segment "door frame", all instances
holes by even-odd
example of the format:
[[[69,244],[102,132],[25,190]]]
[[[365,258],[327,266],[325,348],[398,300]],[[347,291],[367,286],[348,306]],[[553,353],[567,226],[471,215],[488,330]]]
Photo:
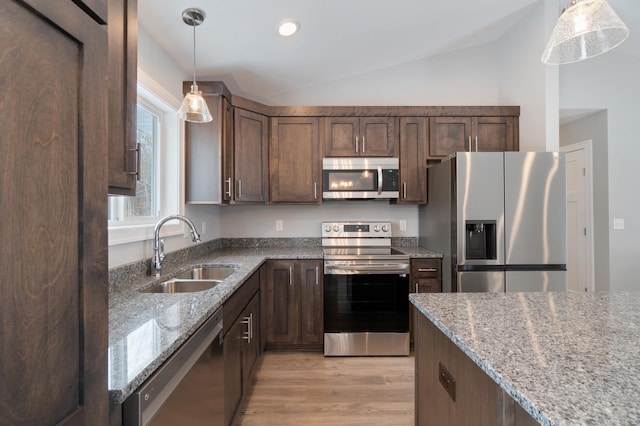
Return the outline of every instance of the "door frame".
[[[588,267],[586,269],[586,287],[588,292],[595,291],[594,275],[595,277],[594,266],[595,262],[594,255],[594,218],[593,193],[594,189],[593,182],[593,141],[589,139],[576,143],[560,147],[561,151],[567,153],[573,151],[583,150],[585,155],[585,179],[586,183],[585,198],[585,203],[586,213],[585,224],[587,228],[587,234],[586,243],[587,241],[586,254]]]

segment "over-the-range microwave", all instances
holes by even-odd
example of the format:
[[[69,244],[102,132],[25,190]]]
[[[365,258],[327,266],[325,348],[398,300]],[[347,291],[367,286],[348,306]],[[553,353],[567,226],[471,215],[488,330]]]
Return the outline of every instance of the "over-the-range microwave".
[[[323,158],[323,199],[397,199],[399,195],[399,162],[398,158],[378,157],[339,157],[334,158]]]

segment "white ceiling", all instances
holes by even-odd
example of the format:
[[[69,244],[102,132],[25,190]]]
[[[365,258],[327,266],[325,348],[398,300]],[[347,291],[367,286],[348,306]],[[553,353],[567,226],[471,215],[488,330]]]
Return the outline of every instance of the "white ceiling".
[[[533,5],[543,0],[244,0],[211,1],[202,0],[138,0],[139,25],[183,68],[186,77],[192,74],[193,29],[182,22],[181,14],[184,9],[194,7],[203,9],[207,16],[204,23],[196,29],[196,75],[198,79],[223,79],[234,93],[249,97],[265,98],[322,83],[365,73],[496,40],[527,14]],[[640,0],[608,0],[611,5],[630,28],[631,36],[619,49],[640,57]],[[277,35],[277,24],[285,18],[292,18],[301,23],[300,32],[288,39]]]

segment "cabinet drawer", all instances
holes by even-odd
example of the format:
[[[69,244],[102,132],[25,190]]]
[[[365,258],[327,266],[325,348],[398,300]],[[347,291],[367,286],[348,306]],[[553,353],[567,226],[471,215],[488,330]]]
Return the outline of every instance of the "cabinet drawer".
[[[421,259],[419,260],[411,260],[411,278],[428,278],[439,279],[441,271],[441,259]]]
[[[411,292],[420,293],[427,293],[442,292],[440,280],[434,279],[413,279],[411,282],[412,286],[410,290]]]

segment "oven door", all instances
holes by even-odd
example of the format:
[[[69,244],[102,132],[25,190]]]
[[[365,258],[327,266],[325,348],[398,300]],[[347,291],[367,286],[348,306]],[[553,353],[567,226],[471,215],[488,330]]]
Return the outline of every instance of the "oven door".
[[[401,333],[408,332],[409,320],[408,316],[409,308],[408,296],[409,292],[409,282],[407,274],[353,274],[345,275],[329,274],[324,276],[324,333],[361,332],[388,332]]]

